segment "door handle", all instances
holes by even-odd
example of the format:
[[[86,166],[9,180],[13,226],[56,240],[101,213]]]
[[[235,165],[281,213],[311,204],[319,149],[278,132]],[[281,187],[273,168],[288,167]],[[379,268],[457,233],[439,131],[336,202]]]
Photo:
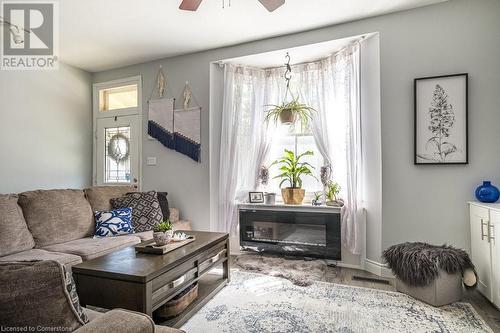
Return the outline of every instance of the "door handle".
[[[488,228],[489,222],[488,223],[484,222],[484,221],[481,217],[480,222],[481,220],[481,240],[484,240],[484,237],[488,237],[488,243],[489,241],[489,230],[486,235],[485,233],[484,235],[484,226],[486,225]]]
[[[494,235],[494,224],[492,224],[488,223],[488,242],[493,241],[491,240],[495,240],[495,237],[491,235]]]

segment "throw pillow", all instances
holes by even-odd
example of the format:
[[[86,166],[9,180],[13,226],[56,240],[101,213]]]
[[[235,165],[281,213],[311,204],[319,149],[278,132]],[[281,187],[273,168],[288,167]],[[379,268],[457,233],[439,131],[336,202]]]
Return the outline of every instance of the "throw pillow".
[[[122,197],[111,199],[111,204],[114,209],[131,207],[132,209],[132,222],[136,233],[153,230],[154,226],[162,221],[163,217],[156,191],[150,191],[148,192],[143,192],[129,193]]]
[[[168,219],[170,215],[169,203],[167,198],[168,192],[157,192],[157,197],[161,208],[162,214],[164,219]]]
[[[121,235],[134,233],[134,229],[132,223],[132,209],[127,207],[128,208],[122,208],[110,211],[98,211],[94,212],[96,225],[95,237],[105,237]]]

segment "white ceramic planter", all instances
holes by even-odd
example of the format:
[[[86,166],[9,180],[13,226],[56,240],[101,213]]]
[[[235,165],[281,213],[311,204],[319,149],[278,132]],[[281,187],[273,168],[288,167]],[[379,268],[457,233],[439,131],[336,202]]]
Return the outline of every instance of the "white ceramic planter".
[[[154,232],[153,234],[153,238],[155,242],[158,246],[163,246],[168,244],[172,239],[174,231],[172,230],[167,230],[169,231],[161,232]]]

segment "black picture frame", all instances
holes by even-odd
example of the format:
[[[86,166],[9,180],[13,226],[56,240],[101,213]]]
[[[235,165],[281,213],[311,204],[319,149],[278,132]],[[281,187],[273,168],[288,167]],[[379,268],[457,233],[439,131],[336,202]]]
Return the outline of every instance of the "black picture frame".
[[[468,112],[468,73],[453,74],[415,78],[414,81],[414,165],[465,165],[469,163]],[[424,108],[430,114],[436,97],[438,97],[438,104],[442,105],[444,95],[444,99],[451,107],[452,116],[444,115],[437,119],[444,119],[445,124],[448,124],[447,129],[442,126],[431,126],[437,122],[429,122],[427,128],[422,124],[424,116],[422,115]],[[434,85],[433,94],[431,100],[420,100],[424,94],[422,88],[424,83],[428,85]],[[451,142],[435,139],[435,133],[439,133],[438,138],[443,137],[443,132],[448,133],[447,140],[451,136],[450,131],[453,131],[453,135],[460,143],[458,146]],[[423,146],[427,146],[426,151],[434,145],[436,147],[434,154],[423,154],[424,151]],[[460,156],[450,160],[446,160],[447,156],[456,153]],[[457,120],[462,124],[462,128],[452,129]],[[431,136],[423,145],[423,136]],[[460,111],[458,116],[454,113],[453,107]],[[447,101],[449,97],[447,90],[452,91],[451,99]],[[451,83],[450,79],[456,79],[458,82]],[[462,81],[463,89],[460,86],[459,81]],[[426,117],[435,118],[431,114]],[[445,119],[453,119],[451,122]],[[442,124],[442,120],[437,123]],[[430,128],[433,127],[434,131]]]
[[[249,202],[252,203],[264,203],[264,193],[262,192],[249,192]]]

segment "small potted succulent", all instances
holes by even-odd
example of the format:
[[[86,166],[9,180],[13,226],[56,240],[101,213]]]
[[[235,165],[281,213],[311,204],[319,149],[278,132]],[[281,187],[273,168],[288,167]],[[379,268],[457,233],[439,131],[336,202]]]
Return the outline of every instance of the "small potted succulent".
[[[173,232],[173,227],[169,219],[166,219],[154,227],[153,237],[155,242],[158,246],[163,246],[168,244],[172,239],[174,231]]]
[[[344,204],[343,200],[338,197],[339,194],[341,189],[340,185],[338,183],[331,181],[329,181],[327,186],[325,195],[327,200],[326,201],[326,206],[342,207]]]
[[[321,198],[323,194],[322,192],[315,192],[314,195],[314,197],[311,202],[313,206],[321,206],[322,202]]]

